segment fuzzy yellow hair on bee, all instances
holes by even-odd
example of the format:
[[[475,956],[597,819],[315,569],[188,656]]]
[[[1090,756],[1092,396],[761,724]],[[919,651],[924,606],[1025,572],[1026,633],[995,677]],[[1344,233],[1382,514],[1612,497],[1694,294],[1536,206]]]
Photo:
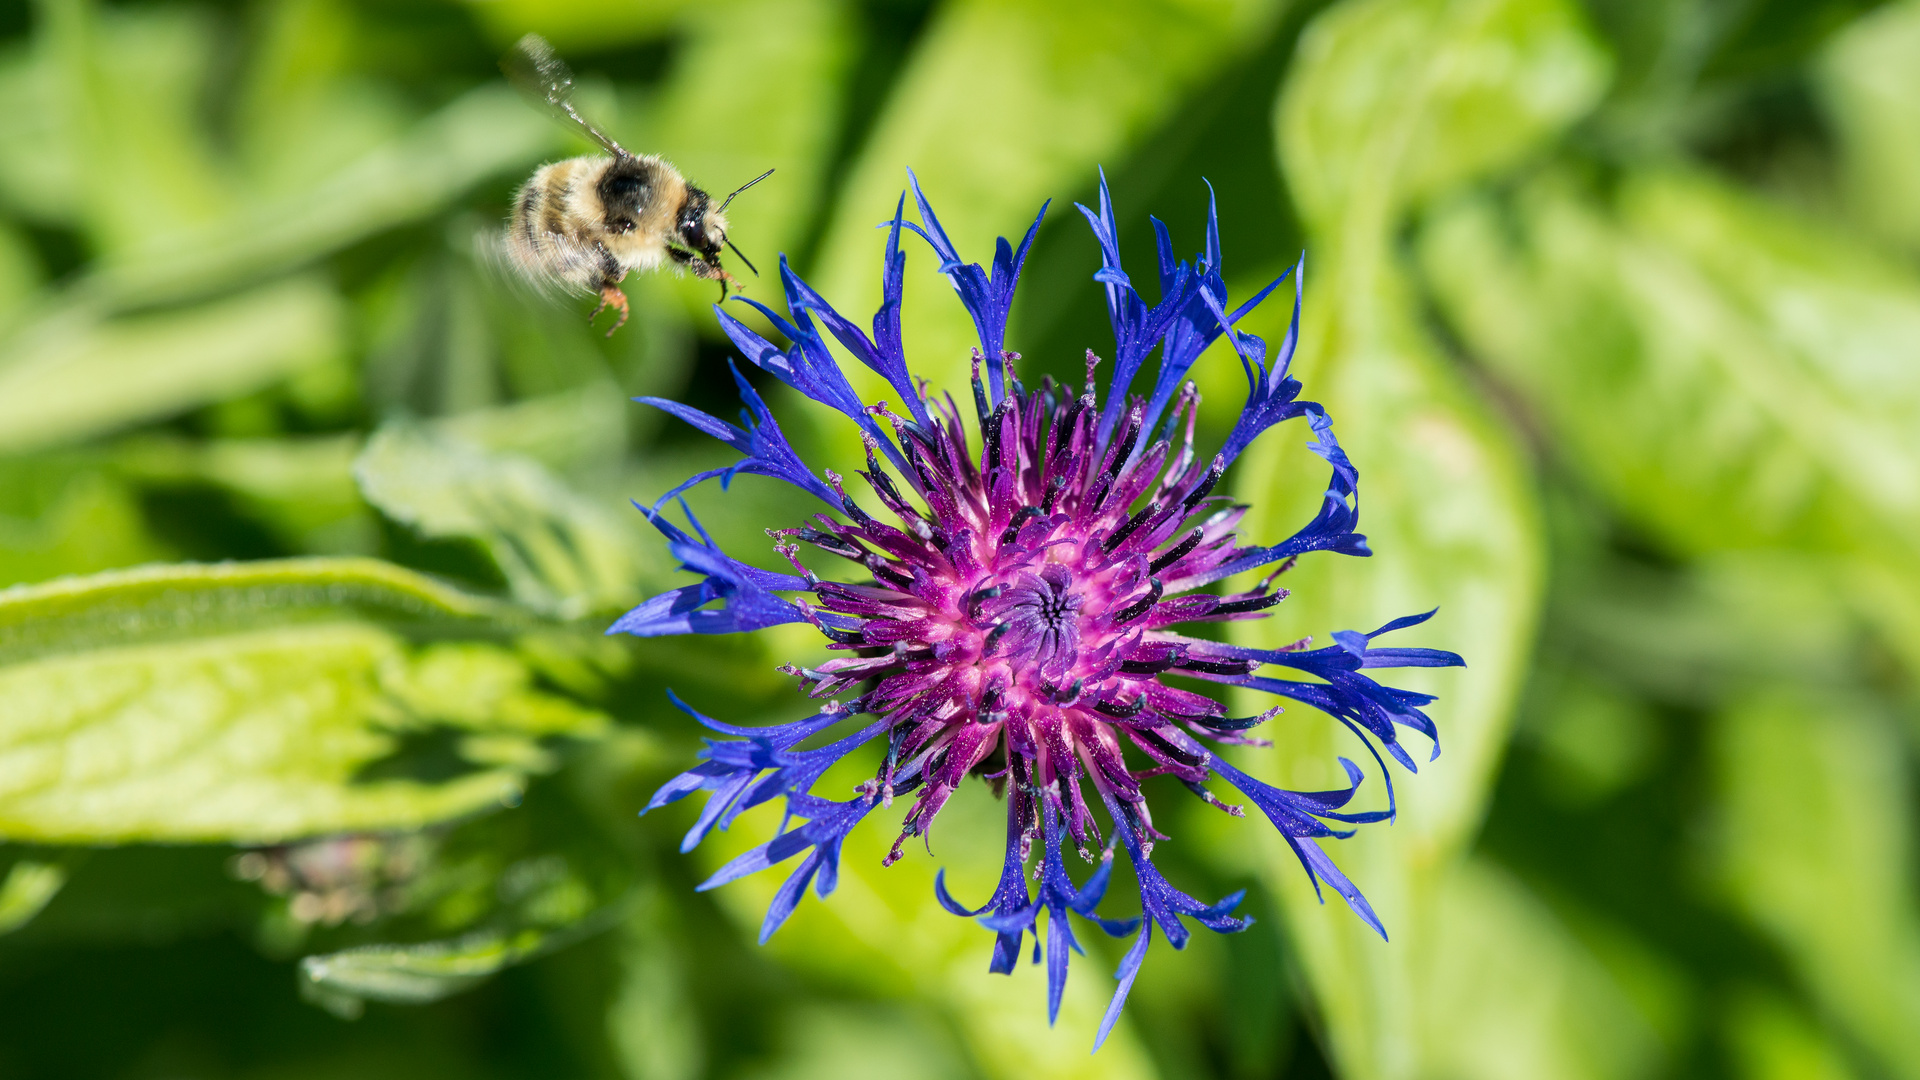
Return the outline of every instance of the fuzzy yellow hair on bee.
[[[716,207],[707,192],[692,184],[660,156],[631,154],[581,115],[572,101],[573,74],[542,37],[530,33],[519,41],[501,65],[515,84],[606,150],[543,165],[515,194],[504,244],[511,266],[532,282],[600,296],[591,319],[610,306],[619,314],[610,335],[628,320],[629,303],[619,284],[631,270],[651,271],[670,264],[720,284],[722,299],[737,282],[720,264],[720,247],[728,247],[752,271],[753,266],[728,239],[725,209],[737,195],[774,172],[770,169],[739,187]]]

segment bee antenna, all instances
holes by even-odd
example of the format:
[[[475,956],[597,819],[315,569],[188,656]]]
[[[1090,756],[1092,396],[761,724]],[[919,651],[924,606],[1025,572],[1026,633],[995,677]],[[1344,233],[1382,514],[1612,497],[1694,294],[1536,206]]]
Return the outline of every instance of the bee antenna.
[[[770,176],[776,169],[770,169],[742,185],[729,194],[721,204],[719,210],[724,211],[729,204],[741,193]]]
[[[730,239],[724,240],[727,246],[756,277],[759,276],[757,269],[747,257],[734,245]]]

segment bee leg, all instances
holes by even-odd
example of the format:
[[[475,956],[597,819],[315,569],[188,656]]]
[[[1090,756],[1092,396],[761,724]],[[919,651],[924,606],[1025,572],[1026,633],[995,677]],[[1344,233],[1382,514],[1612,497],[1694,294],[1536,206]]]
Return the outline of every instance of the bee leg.
[[[600,303],[589,316],[589,324],[604,310],[611,306],[618,311],[618,318],[612,327],[605,334],[610,338],[629,318],[629,302],[623,291],[615,283],[602,284],[599,292]]]
[[[690,255],[683,260],[688,268],[696,276],[704,279],[715,280],[720,283],[722,302],[727,298],[729,286],[738,292],[743,288],[739,281],[717,264],[696,256]]]

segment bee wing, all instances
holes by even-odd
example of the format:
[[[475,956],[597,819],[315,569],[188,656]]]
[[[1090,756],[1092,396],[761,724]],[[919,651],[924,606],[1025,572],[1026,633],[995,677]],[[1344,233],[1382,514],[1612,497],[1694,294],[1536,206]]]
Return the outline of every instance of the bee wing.
[[[510,271],[511,275],[544,296],[592,294],[607,270],[601,249],[581,243],[561,233],[538,230],[532,232],[510,226],[506,230],[488,234],[479,239],[481,260],[493,268]]]
[[[529,33],[520,39],[502,61],[501,66],[509,78],[522,92],[539,101],[559,118],[574,125],[616,157],[630,157],[627,151],[588,121],[578,112],[572,101],[573,74],[544,38],[537,34]]]

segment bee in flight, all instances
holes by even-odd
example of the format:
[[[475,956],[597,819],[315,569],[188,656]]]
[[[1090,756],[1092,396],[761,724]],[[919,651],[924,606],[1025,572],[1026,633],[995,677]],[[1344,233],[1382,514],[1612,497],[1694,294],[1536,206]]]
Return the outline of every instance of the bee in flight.
[[[552,284],[598,294],[600,301],[589,320],[611,305],[620,314],[609,336],[628,320],[629,304],[618,285],[630,270],[654,270],[670,260],[701,278],[720,281],[722,299],[737,281],[720,266],[720,246],[730,248],[751,271],[758,272],[727,236],[725,210],[735,196],[772,173],[771,169],[738,188],[716,207],[707,192],[687,182],[673,166],[656,155],[633,155],[581,116],[572,102],[573,74],[542,37],[530,33],[517,43],[502,66],[522,90],[542,100],[557,116],[581,130],[612,156],[586,155],[541,166],[515,196],[504,246],[517,270],[537,283]]]

